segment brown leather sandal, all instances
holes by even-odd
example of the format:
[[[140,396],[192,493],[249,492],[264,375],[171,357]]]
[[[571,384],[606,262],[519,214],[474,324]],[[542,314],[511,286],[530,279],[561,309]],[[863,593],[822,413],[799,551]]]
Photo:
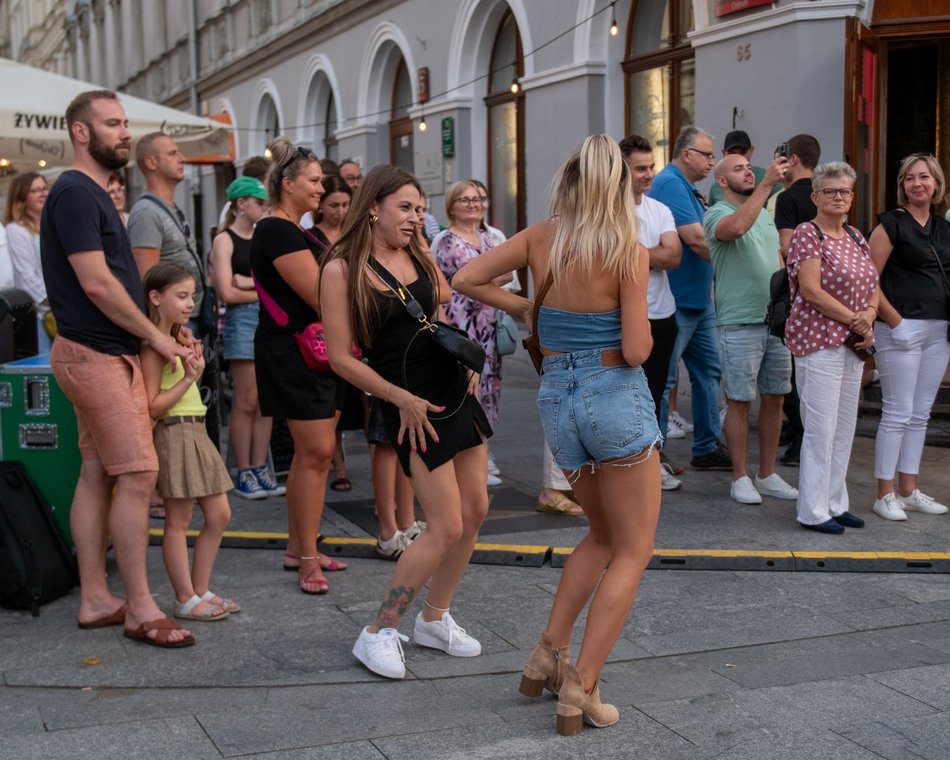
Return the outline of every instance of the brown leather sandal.
[[[155,620],[143,623],[135,629],[124,628],[124,636],[138,642],[161,648],[180,648],[195,644],[195,637],[190,634],[185,638],[179,641],[169,641],[170,631],[181,630],[181,626],[171,619],[164,617]],[[147,635],[151,631],[156,631],[156,635],[153,639]]]

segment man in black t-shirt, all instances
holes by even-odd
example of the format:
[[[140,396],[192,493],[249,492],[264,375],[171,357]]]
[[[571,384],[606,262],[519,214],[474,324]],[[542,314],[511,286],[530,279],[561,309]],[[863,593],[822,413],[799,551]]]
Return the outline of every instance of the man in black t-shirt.
[[[820,160],[820,146],[816,138],[805,133],[796,135],[788,140],[788,171],[785,181],[790,181],[785,190],[776,197],[775,223],[778,230],[781,255],[784,262],[795,228],[801,223],[813,220],[817,214],[817,208],[811,199],[814,170]],[[783,410],[788,421],[783,431],[783,440],[789,445],[779,461],[787,465],[798,465],[803,433],[793,361],[792,390],[785,398]]]
[[[66,120],[75,155],[73,166],[56,181],[44,206],[41,221],[41,258],[50,305],[59,329],[49,359],[57,381],[76,409],[82,465],[70,514],[70,525],[76,546],[81,585],[78,623],[82,629],[124,624],[126,637],[158,646],[183,646],[195,642],[191,634],[163,615],[151,595],[147,582],[148,498],[156,482],[158,463],[153,444],[147,398],[138,357],[142,339],[171,363],[188,359],[194,352],[162,333],[146,316],[144,296],[125,228],[106,189],[110,174],[128,163],[131,139],[126,115],[114,92],[102,90],[80,93],[66,110]],[[111,537],[127,599],[123,602],[108,590],[105,573],[106,537]]]

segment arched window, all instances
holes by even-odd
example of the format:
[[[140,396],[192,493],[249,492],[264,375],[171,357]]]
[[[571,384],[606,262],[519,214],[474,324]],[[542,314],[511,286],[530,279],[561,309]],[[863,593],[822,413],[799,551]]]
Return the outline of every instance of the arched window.
[[[410,171],[414,171],[413,128],[413,123],[409,115],[409,110],[413,103],[412,86],[407,66],[401,55],[393,82],[389,128],[390,136],[390,163]]]
[[[491,224],[510,236],[526,226],[526,217],[524,197],[524,94],[519,87],[513,88],[523,75],[523,53],[519,29],[512,13],[509,9],[502,18],[492,49],[488,81],[488,93],[485,100],[488,111],[488,184],[491,203],[488,215]]]
[[[258,146],[257,153],[263,153],[264,148],[281,133],[280,121],[277,107],[271,95],[265,93],[261,98],[258,108],[258,113],[256,126]]]
[[[307,130],[307,143],[319,156],[335,160],[338,155],[336,134],[337,116],[334,98],[329,78],[320,70],[313,77],[308,86],[306,97],[305,118],[307,124],[311,125]]]
[[[628,58],[622,64],[626,76],[627,134],[639,134],[652,142],[658,167],[667,163],[672,142],[682,127],[693,124],[695,109],[695,53],[687,38],[694,25],[692,0],[634,0],[628,37]]]

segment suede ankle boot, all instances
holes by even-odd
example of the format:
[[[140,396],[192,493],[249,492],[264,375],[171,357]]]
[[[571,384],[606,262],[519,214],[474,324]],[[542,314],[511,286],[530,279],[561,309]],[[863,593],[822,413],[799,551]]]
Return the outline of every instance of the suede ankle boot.
[[[545,687],[557,696],[564,677],[564,668],[570,663],[569,644],[559,648],[553,647],[550,637],[546,632],[541,635],[539,643],[532,652],[524,669],[519,689],[522,695],[530,697],[539,697]]]
[[[600,728],[609,726],[619,721],[621,715],[614,705],[600,703],[599,682],[589,695],[584,691],[579,674],[573,666],[567,665],[564,669],[564,678],[560,692],[556,712],[557,716],[556,723],[557,732],[561,735],[570,736],[581,732],[583,723]]]

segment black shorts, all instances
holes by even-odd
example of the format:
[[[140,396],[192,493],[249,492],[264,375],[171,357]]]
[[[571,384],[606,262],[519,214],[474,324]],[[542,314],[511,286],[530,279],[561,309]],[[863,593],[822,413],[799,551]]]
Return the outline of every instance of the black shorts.
[[[293,420],[315,420],[332,418],[343,407],[346,385],[332,372],[318,372],[307,367],[298,349],[293,335],[288,332],[255,337],[255,365],[260,406],[262,415]]]

